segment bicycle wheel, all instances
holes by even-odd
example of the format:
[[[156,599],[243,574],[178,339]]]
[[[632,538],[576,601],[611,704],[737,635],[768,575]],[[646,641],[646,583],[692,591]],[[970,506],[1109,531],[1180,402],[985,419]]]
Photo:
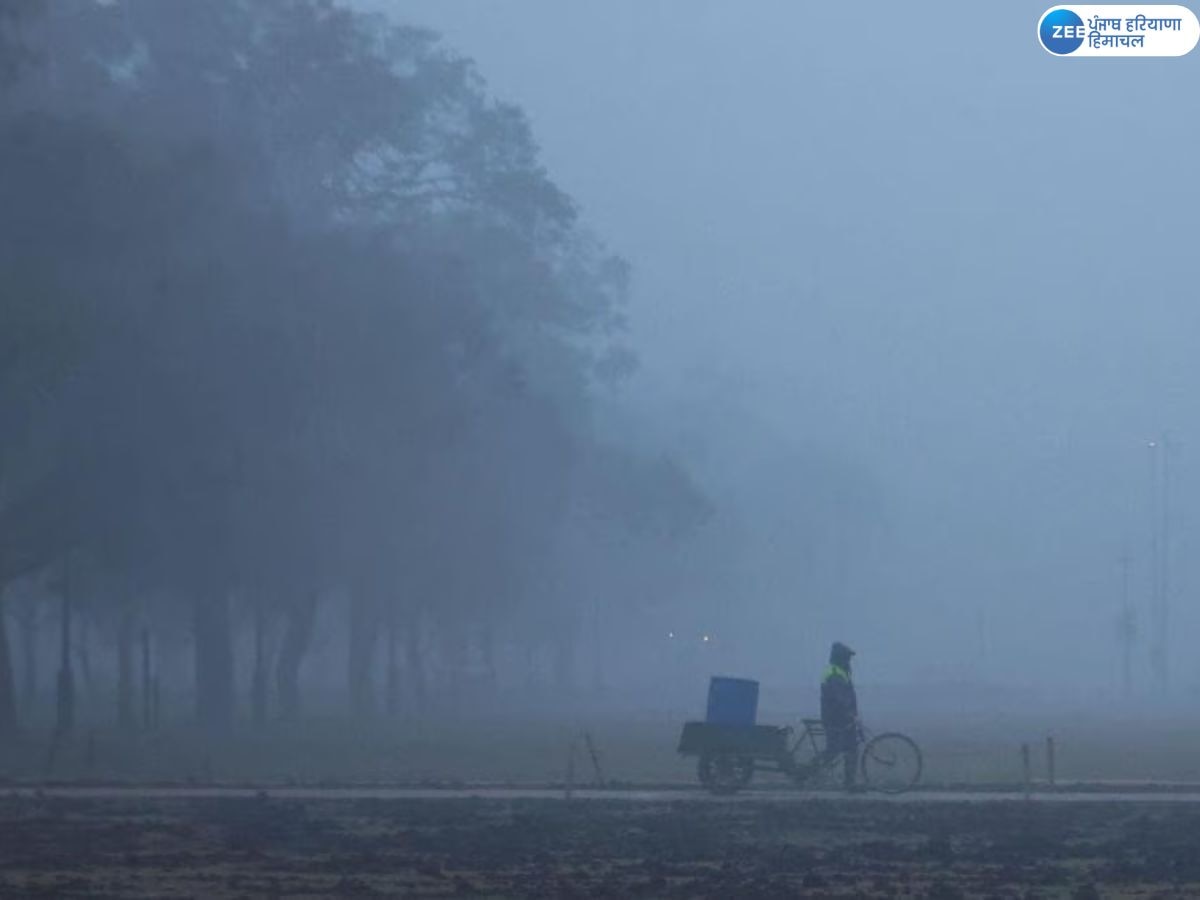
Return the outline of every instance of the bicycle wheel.
[[[731,794],[749,784],[753,776],[754,762],[751,757],[741,757],[721,753],[701,755],[698,766],[699,781],[714,794]]]
[[[915,742],[903,734],[895,733],[884,733],[871,738],[863,747],[860,766],[864,783],[871,789],[894,794],[909,790],[919,781],[923,767],[923,758]]]

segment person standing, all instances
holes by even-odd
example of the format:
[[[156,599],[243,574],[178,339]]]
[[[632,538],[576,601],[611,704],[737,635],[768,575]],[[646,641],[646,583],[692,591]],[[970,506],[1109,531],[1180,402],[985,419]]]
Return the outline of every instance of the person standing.
[[[839,755],[844,756],[844,785],[847,790],[855,790],[858,755],[859,728],[857,698],[852,679],[852,658],[856,653],[842,642],[835,642],[831,648],[828,666],[821,683],[821,718],[826,737],[825,761],[831,761]]]

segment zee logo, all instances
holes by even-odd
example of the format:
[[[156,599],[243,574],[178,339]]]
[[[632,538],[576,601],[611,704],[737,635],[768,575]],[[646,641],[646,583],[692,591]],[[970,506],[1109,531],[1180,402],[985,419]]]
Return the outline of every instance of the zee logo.
[[[1084,30],[1081,26],[1067,25],[1052,25],[1052,40],[1081,38],[1085,37]]]
[[[1071,54],[1081,46],[1087,35],[1081,16],[1068,9],[1056,9],[1044,15],[1039,28],[1039,37],[1046,50],[1057,55]]]

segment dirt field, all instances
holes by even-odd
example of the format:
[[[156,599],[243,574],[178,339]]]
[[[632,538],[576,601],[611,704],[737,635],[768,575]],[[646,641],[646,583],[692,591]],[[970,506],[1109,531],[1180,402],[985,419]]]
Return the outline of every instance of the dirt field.
[[[0,799],[0,892],[5,896],[143,896],[166,897],[335,896],[351,895],[537,897],[607,896],[816,897],[1200,897],[1200,804],[995,802],[991,803],[775,802],[768,796],[749,802],[717,803],[689,800],[655,803],[613,801],[383,800],[184,799],[178,800],[71,799],[9,796]]]

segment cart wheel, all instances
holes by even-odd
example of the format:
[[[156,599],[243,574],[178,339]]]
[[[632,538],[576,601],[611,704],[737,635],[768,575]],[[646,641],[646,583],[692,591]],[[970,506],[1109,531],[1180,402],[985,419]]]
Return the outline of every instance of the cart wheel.
[[[700,783],[715,794],[732,794],[749,784],[753,776],[754,762],[752,757],[740,757],[729,754],[707,754],[700,757],[698,769]]]

